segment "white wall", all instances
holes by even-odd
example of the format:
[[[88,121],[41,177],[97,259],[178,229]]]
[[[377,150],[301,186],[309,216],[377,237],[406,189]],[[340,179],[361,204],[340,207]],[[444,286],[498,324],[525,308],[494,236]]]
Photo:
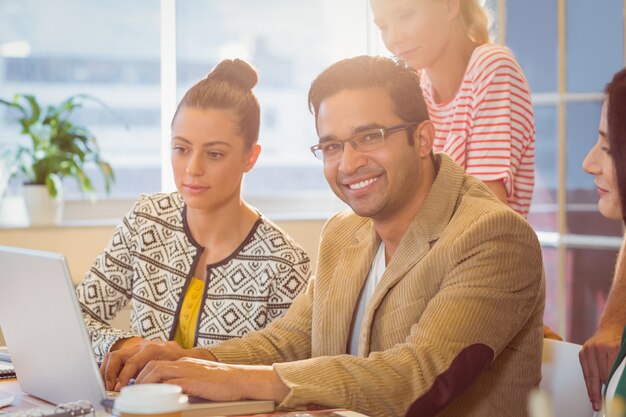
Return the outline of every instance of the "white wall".
[[[107,244],[114,230],[114,226],[90,226],[88,227],[56,227],[10,228],[0,229],[0,245],[15,246],[63,253],[66,256],[71,274],[75,283],[80,282],[84,274],[90,267],[95,258]],[[308,253],[314,266],[317,259],[319,237],[324,221],[319,219],[314,221],[286,221],[276,222],[279,226],[295,239]],[[124,321],[127,321],[127,316],[122,316],[117,324],[122,327]],[[0,331],[0,344],[4,344],[4,340]]]

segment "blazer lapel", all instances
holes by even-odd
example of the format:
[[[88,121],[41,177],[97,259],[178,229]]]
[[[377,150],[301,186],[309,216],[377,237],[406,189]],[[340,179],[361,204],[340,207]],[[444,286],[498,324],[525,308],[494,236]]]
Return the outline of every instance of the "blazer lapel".
[[[406,273],[428,253],[430,249],[430,241],[424,235],[419,235],[413,240],[407,242],[403,249],[401,244],[398,248],[396,254],[394,254],[373,294],[366,308],[363,319],[359,340],[359,355],[368,356],[370,352],[369,349],[371,338],[371,333],[374,317],[378,308],[388,293],[406,274]],[[409,257],[402,257],[407,260],[404,262],[398,262],[396,256],[401,250],[413,255]]]
[[[361,291],[370,269],[372,261],[380,241],[376,235],[372,223],[368,222],[355,233],[356,243],[341,250],[341,255],[331,279],[328,291],[329,297],[329,303],[334,307],[324,309],[320,321],[322,328],[331,330],[326,334],[334,336],[326,338],[324,351],[315,352],[314,356],[343,354],[347,352],[349,336],[354,315]]]
[[[455,211],[459,196],[465,177],[464,171],[445,154],[436,154],[435,159],[438,170],[437,176],[424,203],[404,234],[396,251],[393,255],[365,311],[359,341],[359,353],[365,356],[369,355],[372,325],[377,310],[387,294],[422,258],[428,254],[432,245],[445,229]]]

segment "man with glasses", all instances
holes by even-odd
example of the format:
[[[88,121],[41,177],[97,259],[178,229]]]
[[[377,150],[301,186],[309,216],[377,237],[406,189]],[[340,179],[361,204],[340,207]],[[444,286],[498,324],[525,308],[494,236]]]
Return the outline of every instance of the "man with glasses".
[[[308,102],[315,115],[319,142],[310,149],[323,163],[325,177],[335,193],[353,210],[335,215],[325,225],[321,239],[316,278],[310,282],[307,292],[295,300],[285,317],[275,321],[265,329],[215,345],[185,351],[167,343],[160,348],[148,346],[128,361],[111,353],[109,371],[124,384],[140,368],[137,382],[174,382],[191,394],[214,400],[274,399],[280,408],[337,407],[352,409],[373,416],[525,416],[528,394],[540,381],[544,284],[541,254],[536,236],[526,221],[498,200],[483,183],[467,174],[446,155],[431,152],[434,130],[420,91],[418,74],[389,59],[363,56],[341,61],[324,71],[312,84]],[[153,361],[143,368],[150,359],[173,359],[188,357],[177,361]]]

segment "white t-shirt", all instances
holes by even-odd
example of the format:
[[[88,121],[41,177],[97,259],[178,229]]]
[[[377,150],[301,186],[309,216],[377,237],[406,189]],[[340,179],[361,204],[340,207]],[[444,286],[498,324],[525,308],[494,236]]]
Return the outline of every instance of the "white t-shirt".
[[[350,334],[349,349],[349,354],[356,355],[358,354],[359,337],[361,329],[365,309],[384,273],[386,269],[385,254],[385,246],[382,241],[374,258],[367,278],[363,286],[359,299],[355,316]]]

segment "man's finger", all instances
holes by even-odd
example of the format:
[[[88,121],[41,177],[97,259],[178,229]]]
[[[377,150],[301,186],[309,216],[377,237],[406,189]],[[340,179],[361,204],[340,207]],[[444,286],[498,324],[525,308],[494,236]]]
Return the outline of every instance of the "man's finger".
[[[136,383],[155,383],[164,382],[173,377],[178,376],[175,372],[175,367],[171,361],[161,361],[153,360],[146,364],[136,378]]]

